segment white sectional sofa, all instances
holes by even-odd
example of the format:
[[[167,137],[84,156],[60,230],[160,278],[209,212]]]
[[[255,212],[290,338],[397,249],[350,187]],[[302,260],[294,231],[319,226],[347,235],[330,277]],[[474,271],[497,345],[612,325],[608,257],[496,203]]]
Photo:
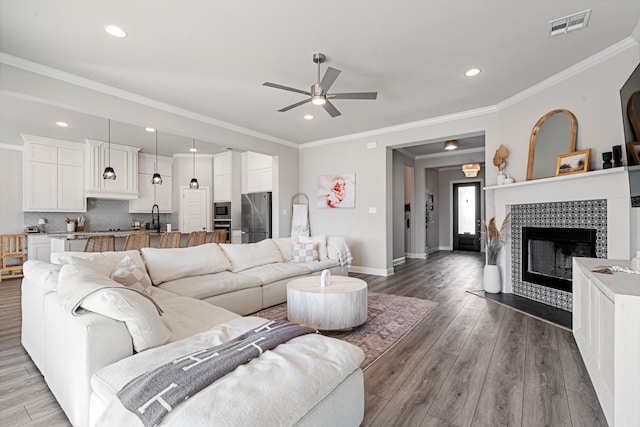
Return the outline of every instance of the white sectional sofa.
[[[120,418],[116,393],[121,386],[142,372],[185,352],[222,343],[267,320],[246,315],[286,301],[286,283],[295,277],[318,273],[328,267],[336,274],[346,274],[350,257],[343,239],[328,237],[323,249],[319,246],[319,259],[306,262],[292,262],[294,239],[267,240],[256,244],[230,245],[208,244],[190,248],[166,249],[142,249],[142,258],[137,251],[95,253],[52,253],[52,263],[27,261],[22,286],[22,342],[74,427],[106,426],[137,421]],[[314,334],[296,338],[273,349],[270,357],[283,361],[278,367],[261,356],[214,383],[171,412],[161,425],[212,425],[253,425],[262,419],[269,425],[360,425],[364,412],[363,378],[359,365],[363,358],[362,350],[344,342]],[[263,419],[258,413],[272,407],[273,415]]]

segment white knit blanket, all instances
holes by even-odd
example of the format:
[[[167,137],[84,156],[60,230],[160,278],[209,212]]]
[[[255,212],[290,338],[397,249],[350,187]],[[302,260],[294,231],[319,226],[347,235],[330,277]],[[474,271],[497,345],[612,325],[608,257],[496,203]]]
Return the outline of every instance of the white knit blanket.
[[[360,365],[364,357],[362,350],[344,341],[313,334],[295,338],[266,352],[217,381],[177,407],[164,418],[162,426],[188,426],[192,427],[219,426],[292,426],[323,399]],[[244,317],[231,320],[210,330],[186,339],[139,353],[100,370],[93,377],[91,382],[94,396],[108,407],[97,422],[96,427],[125,426],[142,426],[140,419],[124,408],[115,393],[132,379],[145,372],[182,355],[220,344],[269,321],[258,317]]]

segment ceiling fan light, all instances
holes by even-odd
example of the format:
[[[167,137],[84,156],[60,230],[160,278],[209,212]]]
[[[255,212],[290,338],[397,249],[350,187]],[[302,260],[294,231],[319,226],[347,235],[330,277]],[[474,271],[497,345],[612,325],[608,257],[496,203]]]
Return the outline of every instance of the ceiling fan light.
[[[151,182],[153,184],[162,184],[162,179],[161,175],[157,172],[155,174],[154,172]]]
[[[193,178],[192,178],[189,184],[189,188],[192,189],[197,189],[199,188],[199,184],[197,179],[195,177]]]
[[[103,179],[108,180],[114,180],[116,179],[116,175],[114,170],[112,167],[108,166],[107,166],[104,171],[103,174]]]
[[[449,140],[444,143],[444,149],[448,151],[455,150],[458,148],[458,141],[456,140]]]
[[[326,99],[321,95],[313,95],[312,98],[312,104],[317,105],[323,105],[326,103]]]

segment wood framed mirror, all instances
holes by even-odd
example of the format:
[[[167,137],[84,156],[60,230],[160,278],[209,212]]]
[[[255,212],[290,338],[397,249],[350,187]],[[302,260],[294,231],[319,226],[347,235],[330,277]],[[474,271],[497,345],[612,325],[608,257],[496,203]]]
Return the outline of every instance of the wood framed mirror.
[[[576,146],[577,128],[577,120],[573,113],[565,109],[556,109],[547,113],[538,120],[534,126],[530,138],[526,180],[532,180],[555,176],[555,168],[558,155],[574,151]]]

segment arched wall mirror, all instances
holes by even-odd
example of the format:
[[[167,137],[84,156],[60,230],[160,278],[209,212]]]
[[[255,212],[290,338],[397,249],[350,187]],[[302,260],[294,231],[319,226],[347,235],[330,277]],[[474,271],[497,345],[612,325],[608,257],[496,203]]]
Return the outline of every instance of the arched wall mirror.
[[[565,109],[557,109],[549,112],[540,118],[533,128],[530,139],[526,179],[531,180],[555,176],[556,159],[558,155],[570,152],[575,151],[577,131],[577,121],[573,113]]]

